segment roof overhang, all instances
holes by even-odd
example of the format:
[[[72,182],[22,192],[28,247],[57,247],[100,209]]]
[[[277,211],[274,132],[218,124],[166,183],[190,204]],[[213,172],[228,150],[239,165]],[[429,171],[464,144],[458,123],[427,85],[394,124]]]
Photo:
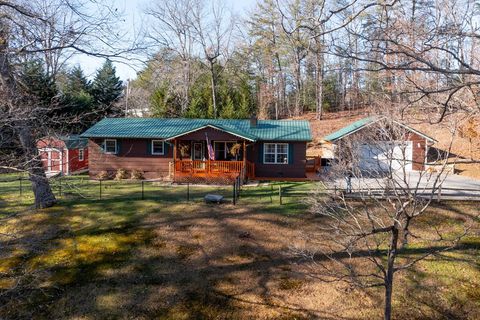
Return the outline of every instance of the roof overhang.
[[[384,117],[380,117],[378,118],[358,127],[351,131],[337,138],[333,139],[324,139],[325,142],[329,142],[332,143],[338,140],[340,140],[350,135],[366,128],[386,118]],[[434,143],[438,142],[437,140],[411,127],[395,120],[392,120],[394,123],[424,138],[432,143]]]
[[[210,128],[222,131],[235,136],[252,142],[257,141],[253,137],[249,137],[246,135],[232,130],[228,128],[224,128],[220,126],[209,124],[205,125],[203,125],[195,128],[167,138],[164,140],[170,140],[189,134],[203,129]]]

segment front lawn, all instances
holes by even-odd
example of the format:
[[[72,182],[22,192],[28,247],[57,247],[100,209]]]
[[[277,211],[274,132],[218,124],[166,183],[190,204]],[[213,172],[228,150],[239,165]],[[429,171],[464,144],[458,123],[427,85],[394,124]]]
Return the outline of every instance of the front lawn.
[[[278,184],[244,188],[238,204],[203,204],[202,195],[211,192],[221,193],[231,201],[231,187],[191,187],[191,199],[186,200],[186,186],[144,185],[144,200],[141,199],[141,184],[137,182],[106,182],[101,201],[97,194],[99,184],[81,176],[62,182],[62,191],[54,189],[59,196],[59,205],[45,210],[31,211],[32,198],[27,184],[20,197],[17,180],[11,176],[1,176],[0,180],[12,180],[0,184],[1,243],[0,276],[0,319],[25,319],[152,319],[370,319],[381,317],[382,291],[378,289],[352,290],[344,284],[321,282],[311,277],[311,264],[291,255],[291,246],[303,243],[307,234],[321,240],[322,219],[309,214],[303,200],[307,196],[315,196],[312,184],[297,183],[281,184],[286,198],[279,205]],[[433,257],[417,265],[414,270],[399,274],[395,286],[394,316],[399,319],[475,319],[480,317],[480,240],[478,220],[470,235],[456,250]],[[458,229],[466,218],[480,214],[476,203],[451,203],[433,206],[418,226],[426,229],[432,226]]]

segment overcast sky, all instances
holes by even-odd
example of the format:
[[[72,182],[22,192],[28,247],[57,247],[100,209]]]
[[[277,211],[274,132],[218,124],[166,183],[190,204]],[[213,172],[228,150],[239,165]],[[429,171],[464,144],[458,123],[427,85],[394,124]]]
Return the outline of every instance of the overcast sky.
[[[120,12],[125,12],[125,30],[129,30],[132,35],[141,27],[144,18],[143,15],[143,9],[153,0],[115,0],[115,4],[117,5]],[[93,77],[96,71],[105,60],[84,55],[79,55],[72,58],[70,65],[79,64],[85,72],[88,77]],[[123,62],[118,61],[114,62],[117,71],[117,75],[123,80],[132,79],[136,78],[136,72],[141,69],[141,64],[137,62],[124,60]],[[228,2],[237,15],[243,15],[245,11],[251,9],[257,1],[255,0],[222,0]],[[159,2],[163,0],[155,0]]]

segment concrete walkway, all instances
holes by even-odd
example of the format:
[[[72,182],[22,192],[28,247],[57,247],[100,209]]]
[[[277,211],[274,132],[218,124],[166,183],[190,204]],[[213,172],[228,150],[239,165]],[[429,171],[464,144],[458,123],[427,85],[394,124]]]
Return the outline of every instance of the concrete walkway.
[[[452,198],[463,198],[467,200],[480,200],[480,180],[451,174],[440,176],[433,174],[414,172],[409,173],[405,180],[400,174],[396,180],[396,189],[405,188],[418,189],[417,194],[426,196],[430,196],[433,192],[434,196],[438,197],[439,193],[443,199]],[[386,189],[387,180],[384,178],[351,178],[352,189],[352,193],[362,193],[366,192],[375,193],[380,193]],[[334,182],[334,186],[341,189],[347,189],[347,184],[346,179],[339,179]]]

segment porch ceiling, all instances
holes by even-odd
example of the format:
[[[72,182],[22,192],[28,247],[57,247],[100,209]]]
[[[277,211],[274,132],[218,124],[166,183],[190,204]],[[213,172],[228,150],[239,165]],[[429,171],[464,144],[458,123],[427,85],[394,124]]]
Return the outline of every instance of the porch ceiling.
[[[196,132],[203,129],[210,128],[222,131],[237,137],[253,142],[257,139],[249,135],[243,134],[245,133],[240,133],[230,128],[227,128],[217,125],[208,124],[206,125],[199,126],[193,129],[168,138],[168,139],[165,140],[171,140],[185,136],[194,132]]]

